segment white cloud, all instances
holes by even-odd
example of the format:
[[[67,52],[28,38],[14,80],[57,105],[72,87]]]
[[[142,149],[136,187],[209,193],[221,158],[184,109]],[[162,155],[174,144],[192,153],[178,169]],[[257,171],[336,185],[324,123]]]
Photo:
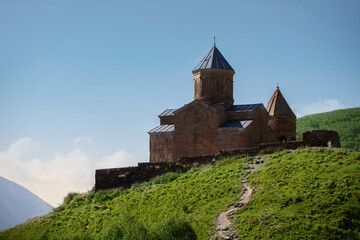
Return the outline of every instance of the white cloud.
[[[306,115],[331,111],[350,107],[345,105],[341,103],[336,99],[325,99],[327,100],[323,100],[305,104],[294,104],[292,107],[297,117],[300,117]]]
[[[137,163],[134,159],[132,155],[128,153],[124,150],[123,149],[110,156],[102,158],[101,161],[96,164],[96,168],[107,168],[124,167],[137,165]]]
[[[92,138],[88,136],[84,136],[82,137],[78,137],[73,140],[74,143],[76,147],[78,147],[80,142],[85,142],[90,143],[92,142]]]
[[[8,155],[12,156],[13,157],[18,157],[27,153],[35,151],[38,149],[40,144],[34,141],[27,137],[23,137],[25,138],[20,138],[19,140],[12,144],[10,146],[8,150]]]
[[[104,167],[121,167],[129,165],[134,165],[135,161],[132,155],[124,150],[118,151],[109,157],[102,158],[100,162],[95,163],[86,155],[84,151],[77,147],[73,150],[66,153],[58,153],[51,159],[45,160],[35,157],[40,151],[40,144],[34,141],[30,138],[21,138],[17,141],[9,146],[8,150],[0,153],[0,175],[25,187],[40,197],[54,206],[57,206],[70,191],[85,192],[93,187],[95,178],[94,174],[95,168]],[[80,139],[79,141],[74,141],[75,145],[83,140],[90,141],[91,138]]]

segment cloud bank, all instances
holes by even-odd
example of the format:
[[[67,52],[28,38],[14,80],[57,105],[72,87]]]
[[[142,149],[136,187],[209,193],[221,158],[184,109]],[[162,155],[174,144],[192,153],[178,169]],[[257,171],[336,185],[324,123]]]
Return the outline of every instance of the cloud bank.
[[[67,193],[71,191],[82,192],[86,191],[92,188],[94,184],[94,174],[96,168],[103,168],[122,167],[137,164],[131,154],[122,149],[110,156],[102,158],[99,162],[92,161],[81,148],[77,147],[81,141],[91,142],[91,137],[82,137],[74,139],[75,149],[65,153],[56,153],[52,159],[42,159],[35,157],[37,152],[40,152],[41,148],[40,144],[28,137],[24,137],[11,144],[7,150],[0,153],[0,175],[25,187],[40,197],[54,206],[60,204]]]
[[[331,111],[339,109],[348,108],[352,106],[347,106],[341,103],[336,99],[325,99],[327,100],[323,100],[305,104],[293,104],[292,108],[297,117],[300,117],[306,115]]]

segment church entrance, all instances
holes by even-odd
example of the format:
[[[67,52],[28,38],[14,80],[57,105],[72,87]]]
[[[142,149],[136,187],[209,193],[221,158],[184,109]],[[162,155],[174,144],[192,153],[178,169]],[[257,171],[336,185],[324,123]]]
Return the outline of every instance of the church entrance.
[[[286,142],[287,139],[286,138],[284,135],[281,135],[279,139],[280,142]]]

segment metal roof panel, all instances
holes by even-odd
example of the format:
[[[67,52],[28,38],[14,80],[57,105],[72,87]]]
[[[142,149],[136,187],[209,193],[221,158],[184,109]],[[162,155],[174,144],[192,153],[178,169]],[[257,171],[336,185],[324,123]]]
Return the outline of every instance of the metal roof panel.
[[[149,131],[149,133],[154,133],[169,132],[174,132],[175,129],[173,124],[168,124],[170,125],[165,124],[167,125],[161,125],[156,127]]]
[[[176,109],[166,109],[166,110],[162,112],[159,116],[159,117],[166,116],[170,116],[174,114],[174,111],[178,110]]]
[[[234,71],[234,70],[227,61],[218,49],[217,49],[215,45],[205,56],[196,66],[193,70],[193,72],[194,72],[201,69],[226,69]]]
[[[234,105],[230,106],[227,110],[229,112],[240,112],[253,111],[255,110],[263,104],[246,104],[244,105]]]
[[[226,122],[221,125],[220,128],[246,128],[254,121],[252,120],[246,120],[242,121],[238,120],[230,120]]]

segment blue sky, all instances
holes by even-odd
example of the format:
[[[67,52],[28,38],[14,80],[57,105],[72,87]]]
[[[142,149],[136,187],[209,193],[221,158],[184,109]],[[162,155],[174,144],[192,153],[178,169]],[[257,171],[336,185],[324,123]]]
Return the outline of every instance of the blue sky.
[[[122,166],[148,161],[148,131],[159,124],[157,115],[167,108],[178,108],[191,101],[193,96],[193,76],[191,71],[213,45],[213,35],[217,40],[217,47],[235,70],[234,83],[234,96],[236,104],[255,103],[267,103],[278,83],[283,94],[298,116],[341,108],[360,106],[360,1],[311,0],[299,1],[278,0],[240,1],[39,1],[4,1],[0,2],[0,175],[23,185],[54,205],[60,203],[65,193],[71,191],[83,191],[92,187],[94,170],[99,167]],[[54,183],[63,190],[53,194],[49,189]]]

